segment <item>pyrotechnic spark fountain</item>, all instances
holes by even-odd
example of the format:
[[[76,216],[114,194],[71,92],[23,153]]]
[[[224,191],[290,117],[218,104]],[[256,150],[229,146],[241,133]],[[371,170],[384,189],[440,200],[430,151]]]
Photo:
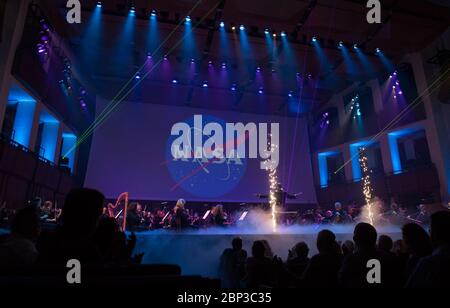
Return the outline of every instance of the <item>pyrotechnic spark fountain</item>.
[[[363,192],[365,199],[368,215],[369,224],[374,225],[373,217],[372,204],[371,205],[372,199],[372,190],[370,178],[370,171],[368,167],[367,161],[367,157],[365,153],[365,148],[361,148],[360,150],[359,161],[363,174]]]
[[[278,183],[277,168],[272,165],[271,165],[269,160],[266,160],[264,163],[266,171],[268,171],[269,177],[269,202],[271,209],[272,222],[272,226],[273,232],[276,232],[277,230],[276,211],[277,213],[277,200],[275,194],[277,189]],[[273,144],[270,140],[269,144],[270,150],[273,153],[279,145]],[[269,136],[272,137],[272,135]]]

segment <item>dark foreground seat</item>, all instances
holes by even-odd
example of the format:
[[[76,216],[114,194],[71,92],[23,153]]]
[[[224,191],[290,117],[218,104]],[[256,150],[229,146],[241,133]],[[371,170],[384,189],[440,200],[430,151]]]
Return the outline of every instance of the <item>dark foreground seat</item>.
[[[141,287],[164,288],[168,287],[191,288],[220,288],[220,280],[216,279],[211,279],[198,276],[181,276],[181,268],[176,265],[162,265],[107,266],[100,266],[83,268],[81,274],[81,283],[80,287]],[[25,268],[6,268],[0,269],[0,288],[19,286],[38,288],[73,286],[68,284],[66,278],[68,269],[60,267],[41,267]]]

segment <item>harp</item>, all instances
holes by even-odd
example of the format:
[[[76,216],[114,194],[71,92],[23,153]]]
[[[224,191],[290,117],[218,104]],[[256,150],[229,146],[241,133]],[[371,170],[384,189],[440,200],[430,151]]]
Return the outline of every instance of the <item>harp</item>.
[[[114,205],[108,205],[108,210],[109,216],[115,218],[118,223],[121,227],[122,231],[126,231],[126,219],[128,207],[128,192],[123,192],[125,193],[120,194],[117,199]]]

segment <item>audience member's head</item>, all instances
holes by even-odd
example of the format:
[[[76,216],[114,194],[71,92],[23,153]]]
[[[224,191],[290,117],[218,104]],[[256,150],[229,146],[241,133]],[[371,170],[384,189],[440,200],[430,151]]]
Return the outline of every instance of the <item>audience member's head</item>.
[[[79,237],[89,236],[93,234],[95,230],[103,208],[104,196],[101,192],[93,189],[83,188],[79,188],[71,190],[66,197],[62,213],[62,225],[65,232],[74,236]]]
[[[264,245],[265,251],[265,256],[270,258],[274,257],[274,255],[271,247],[268,241],[264,239],[260,241]]]
[[[308,257],[309,252],[309,248],[307,244],[304,242],[299,242],[294,246],[294,250],[296,255],[298,259],[307,259]]]
[[[101,217],[103,218],[99,219],[98,225],[96,231],[96,236],[99,238],[109,238],[113,236],[116,232],[120,232],[120,228],[117,222],[114,218],[110,217]]]
[[[36,240],[39,235],[40,231],[39,215],[36,208],[32,207],[33,206],[28,206],[18,211],[14,217],[12,221],[11,228],[12,233],[19,235],[27,239],[32,240]]]
[[[450,211],[442,211],[434,213],[430,216],[431,238],[433,245],[436,247],[446,246],[450,244]]]
[[[339,202],[335,202],[334,206],[336,211],[338,211],[342,209],[342,204]]]
[[[354,251],[355,246],[353,241],[349,240],[346,240],[342,245],[341,249],[343,254],[345,256],[353,253]]]
[[[404,244],[403,240],[399,239],[400,240],[396,240],[393,245],[393,252],[398,256],[400,256],[407,253],[405,248],[405,244]]]
[[[431,242],[430,238],[426,231],[419,225],[415,223],[409,223],[403,226],[402,231],[403,242],[408,253],[413,255],[420,256],[425,256],[431,253],[432,249]]]
[[[391,251],[393,247],[393,242],[392,238],[387,235],[380,235],[378,239],[378,249],[382,251],[388,252],[392,252]]]
[[[375,249],[376,247],[377,236],[377,232],[375,228],[370,224],[366,223],[358,223],[355,227],[354,232],[353,239],[358,250],[360,250]]]
[[[234,250],[241,250],[243,245],[242,243],[242,239],[240,237],[237,237],[233,238],[232,242],[232,246]]]
[[[328,253],[335,252],[336,248],[336,239],[335,234],[331,231],[326,229],[319,232],[317,237],[317,241],[316,243],[319,253]]]
[[[265,247],[263,242],[261,241],[255,241],[252,246],[252,256],[256,258],[264,258],[265,254]]]

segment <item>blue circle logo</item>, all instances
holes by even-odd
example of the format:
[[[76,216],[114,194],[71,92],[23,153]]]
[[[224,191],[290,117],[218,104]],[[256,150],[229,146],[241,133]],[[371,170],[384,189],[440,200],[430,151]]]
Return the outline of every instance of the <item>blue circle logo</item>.
[[[183,144],[183,148],[191,152],[190,158],[175,158],[172,154],[172,146],[175,140],[181,136],[177,135],[171,135],[167,142],[165,154],[167,164],[167,168],[175,183],[170,190],[174,191],[180,188],[189,193],[197,197],[211,198],[220,197],[233,190],[240,182],[246,170],[247,166],[246,158],[227,158],[225,154],[218,156],[212,154],[210,159],[205,155],[206,149],[202,149],[202,158],[195,158],[193,141],[195,137],[202,139],[202,147],[212,135],[205,134],[203,128],[209,123],[214,123],[220,125],[223,137],[226,138],[225,135],[226,122],[220,119],[209,115],[201,115],[202,123],[201,128],[194,126],[194,116],[184,121],[189,127],[190,134],[187,144]],[[220,148],[224,149],[227,145],[234,144],[239,135],[231,140],[225,140],[224,144],[215,144],[215,149]]]

